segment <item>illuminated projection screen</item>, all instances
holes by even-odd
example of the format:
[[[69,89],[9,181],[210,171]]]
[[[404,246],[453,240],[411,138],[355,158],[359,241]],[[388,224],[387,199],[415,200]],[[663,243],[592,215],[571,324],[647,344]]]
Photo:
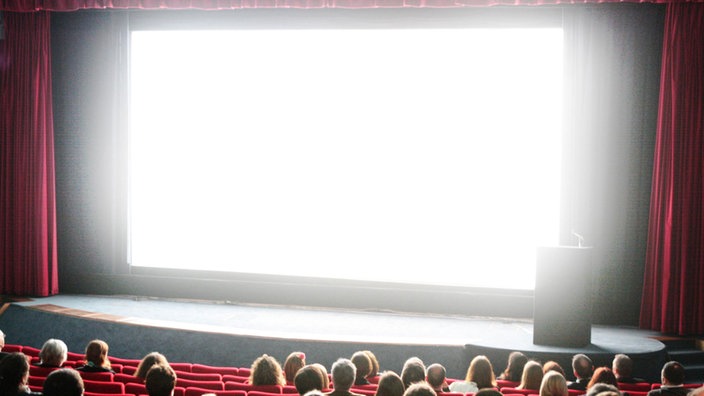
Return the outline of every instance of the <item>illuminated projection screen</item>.
[[[273,29],[174,31],[134,31],[131,36],[130,129],[130,260],[132,266],[222,271],[436,285],[533,289],[536,245],[557,245],[560,195],[562,67],[562,31],[558,28],[502,29],[419,29]]]

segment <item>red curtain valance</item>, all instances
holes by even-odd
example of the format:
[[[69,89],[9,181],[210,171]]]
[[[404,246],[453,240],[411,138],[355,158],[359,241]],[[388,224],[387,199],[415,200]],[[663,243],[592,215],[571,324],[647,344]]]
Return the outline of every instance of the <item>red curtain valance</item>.
[[[84,9],[184,9],[217,10],[251,8],[411,8],[434,7],[440,8],[467,7],[506,6],[524,5],[528,6],[574,4],[625,3],[702,3],[704,0],[0,0],[0,10],[19,12],[44,11],[74,11]]]

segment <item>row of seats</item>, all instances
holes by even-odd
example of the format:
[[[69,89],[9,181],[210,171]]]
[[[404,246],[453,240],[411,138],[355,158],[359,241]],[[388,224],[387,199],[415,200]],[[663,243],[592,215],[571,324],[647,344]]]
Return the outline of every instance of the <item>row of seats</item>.
[[[277,385],[255,386],[247,383],[251,369],[222,366],[215,366],[193,363],[169,363],[177,375],[177,382],[174,396],[200,396],[204,393],[214,393],[218,396],[271,396],[297,394],[295,387],[291,385],[281,386]],[[148,394],[142,381],[134,376],[140,360],[122,358],[111,356],[110,361],[115,374],[107,372],[80,372],[83,379],[87,396],[140,396]],[[532,390],[518,389],[519,382],[497,380],[497,388],[506,396],[537,396],[538,391]],[[648,390],[660,388],[660,383],[619,383],[619,389],[631,396],[647,396]],[[29,387],[35,391],[40,391],[47,375],[55,369],[32,365],[30,369]],[[29,346],[6,344],[2,350],[6,352],[21,352],[31,357],[33,362],[38,362],[39,349]],[[366,396],[374,396],[376,392],[378,377],[371,379],[371,384],[352,387],[354,392]],[[69,352],[65,367],[79,367],[83,365],[83,354]],[[440,396],[474,396],[472,394],[445,392]],[[583,391],[569,390],[570,396],[584,395]],[[686,384],[687,388],[696,388],[702,384]],[[449,384],[457,379],[448,379]]]

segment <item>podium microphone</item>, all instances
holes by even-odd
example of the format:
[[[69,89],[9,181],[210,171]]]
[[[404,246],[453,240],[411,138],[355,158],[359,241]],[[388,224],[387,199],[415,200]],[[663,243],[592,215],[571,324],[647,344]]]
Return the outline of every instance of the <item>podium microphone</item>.
[[[572,229],[571,234],[578,238],[578,247],[583,247],[584,241],[585,240],[583,236],[573,230]]]

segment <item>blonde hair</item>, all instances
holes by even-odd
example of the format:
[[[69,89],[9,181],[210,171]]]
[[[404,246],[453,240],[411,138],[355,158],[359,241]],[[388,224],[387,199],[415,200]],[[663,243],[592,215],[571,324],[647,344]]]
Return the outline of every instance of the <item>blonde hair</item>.
[[[282,368],[276,359],[266,354],[264,354],[255,360],[252,365],[249,380],[252,385],[280,385],[282,386],[286,384],[286,380],[283,374]]]
[[[538,362],[534,361],[529,361],[524,367],[520,384],[517,389],[539,390],[542,382],[543,374],[542,366]]]
[[[558,372],[554,371],[549,371],[544,374],[540,387],[539,394],[541,396],[568,396],[568,390],[566,381],[563,375]]]

